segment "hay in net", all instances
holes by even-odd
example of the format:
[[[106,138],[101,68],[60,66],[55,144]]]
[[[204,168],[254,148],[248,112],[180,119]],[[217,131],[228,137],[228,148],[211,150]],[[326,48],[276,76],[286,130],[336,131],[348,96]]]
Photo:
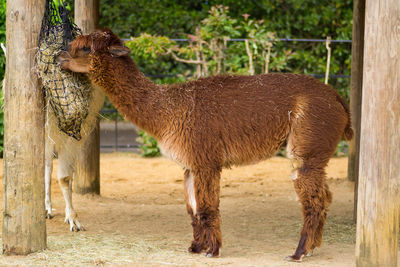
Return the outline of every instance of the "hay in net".
[[[37,57],[37,70],[42,82],[45,93],[46,99],[53,111],[57,119],[59,129],[77,140],[81,140],[81,125],[88,115],[89,109],[89,100],[91,96],[92,88],[86,75],[63,70],[56,61],[56,57],[61,51],[66,50],[68,42],[72,40],[82,32],[70,21],[65,3],[61,0],[58,13],[52,0],[47,0],[45,14],[43,18],[39,41],[39,47]]]

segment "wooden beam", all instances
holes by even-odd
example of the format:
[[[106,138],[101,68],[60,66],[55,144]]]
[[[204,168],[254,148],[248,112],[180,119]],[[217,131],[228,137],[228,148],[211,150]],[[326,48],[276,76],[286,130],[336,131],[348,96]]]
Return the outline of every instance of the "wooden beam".
[[[74,192],[81,194],[91,193],[100,194],[100,172],[99,168],[100,162],[100,133],[99,120],[97,120],[95,129],[93,131],[88,137],[77,159],[76,170],[74,176]],[[88,34],[98,28],[99,16],[99,0],[75,0],[75,22],[82,30],[84,34]]]
[[[400,101],[400,5],[398,0],[366,0],[363,84],[360,153],[360,170],[359,175],[356,254],[356,260],[357,266],[366,266],[370,267],[379,266],[397,266],[398,256],[400,200]]]
[[[355,223],[357,218],[357,201],[358,185],[359,163],[360,135],[361,110],[362,88],[363,63],[364,43],[364,32],[365,10],[365,0],[354,0],[353,9],[353,21],[352,44],[351,82],[350,83],[350,107],[352,122],[352,126],[354,130],[354,138],[349,143],[348,170],[348,179],[355,182],[354,195],[354,213],[353,217]]]
[[[46,249],[46,232],[44,198],[44,96],[34,69],[35,65],[35,57],[40,29],[45,6],[45,0],[14,0],[7,1],[6,26],[6,41],[7,45],[6,62],[6,79],[4,91],[4,107],[5,137],[3,190],[4,194],[3,211],[3,253],[7,255],[16,254],[22,255],[41,250]]]
[[[98,28],[99,22],[99,0],[75,0],[75,23],[82,29],[83,33],[84,34],[88,34]]]

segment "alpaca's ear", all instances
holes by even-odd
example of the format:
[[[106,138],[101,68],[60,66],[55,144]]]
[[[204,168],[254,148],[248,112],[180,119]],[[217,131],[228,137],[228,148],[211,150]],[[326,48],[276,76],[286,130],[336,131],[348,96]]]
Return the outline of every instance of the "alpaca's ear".
[[[109,47],[109,51],[113,56],[117,56],[117,57],[129,55],[130,51],[130,49],[128,47],[124,46],[111,46]]]

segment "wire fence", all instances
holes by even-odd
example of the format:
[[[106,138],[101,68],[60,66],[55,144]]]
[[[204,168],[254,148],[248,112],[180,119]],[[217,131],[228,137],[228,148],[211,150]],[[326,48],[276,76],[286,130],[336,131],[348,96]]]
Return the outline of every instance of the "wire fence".
[[[325,42],[328,40],[324,39],[310,39],[302,38],[298,39],[294,38],[278,38],[279,41],[286,42]],[[331,40],[332,43],[352,43],[352,40],[346,40],[339,39],[335,40]],[[181,38],[172,38],[174,39],[170,39],[170,40],[178,42],[189,42],[190,40],[191,39]],[[240,41],[242,42],[248,39],[242,38],[231,38],[233,39],[228,39],[228,43],[230,41],[235,42]],[[121,40],[125,41],[129,41],[131,39],[129,38],[124,38]]]
[[[101,152],[116,152],[120,151],[127,152],[135,152],[139,151],[139,145],[136,139],[138,136],[136,127],[132,123],[124,121],[120,121],[120,115],[117,109],[107,109],[103,108],[100,112],[101,117],[108,119],[100,121],[100,146]]]
[[[101,129],[101,143],[100,147],[104,152],[129,151],[138,151],[139,145],[136,141],[137,134],[135,128],[133,126],[127,130],[125,128],[122,132],[119,128],[119,114],[118,110],[114,109],[102,109],[100,113],[103,117],[109,117],[113,118],[113,129],[108,128],[107,130]],[[299,39],[293,38],[279,38],[278,40],[282,42],[313,42],[326,43],[328,39],[307,39],[303,38]],[[157,74],[147,75],[147,77],[155,79],[156,78],[176,77],[176,74],[170,74]],[[350,79],[350,75],[338,74],[329,74],[328,77],[333,79],[342,78]],[[332,43],[344,43],[351,44],[352,40],[339,40],[328,40]],[[170,40],[180,42],[189,42],[191,39],[178,38]],[[322,78],[326,77],[326,74],[307,74],[316,78]],[[247,39],[230,39],[227,41],[236,42],[243,42]],[[126,134],[131,135],[132,138],[127,138]],[[126,38],[122,41],[127,41],[131,39]],[[112,136],[110,136],[110,131]]]

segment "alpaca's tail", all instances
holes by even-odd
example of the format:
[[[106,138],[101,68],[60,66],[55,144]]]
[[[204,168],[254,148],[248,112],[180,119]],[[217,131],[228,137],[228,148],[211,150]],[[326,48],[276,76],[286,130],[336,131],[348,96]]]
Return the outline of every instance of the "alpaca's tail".
[[[346,126],[344,130],[343,137],[346,140],[350,140],[353,138],[354,134],[354,132],[351,126],[351,120],[350,111],[348,105],[344,99],[341,96],[337,95],[337,101],[342,105],[346,112],[348,117],[348,120]]]

